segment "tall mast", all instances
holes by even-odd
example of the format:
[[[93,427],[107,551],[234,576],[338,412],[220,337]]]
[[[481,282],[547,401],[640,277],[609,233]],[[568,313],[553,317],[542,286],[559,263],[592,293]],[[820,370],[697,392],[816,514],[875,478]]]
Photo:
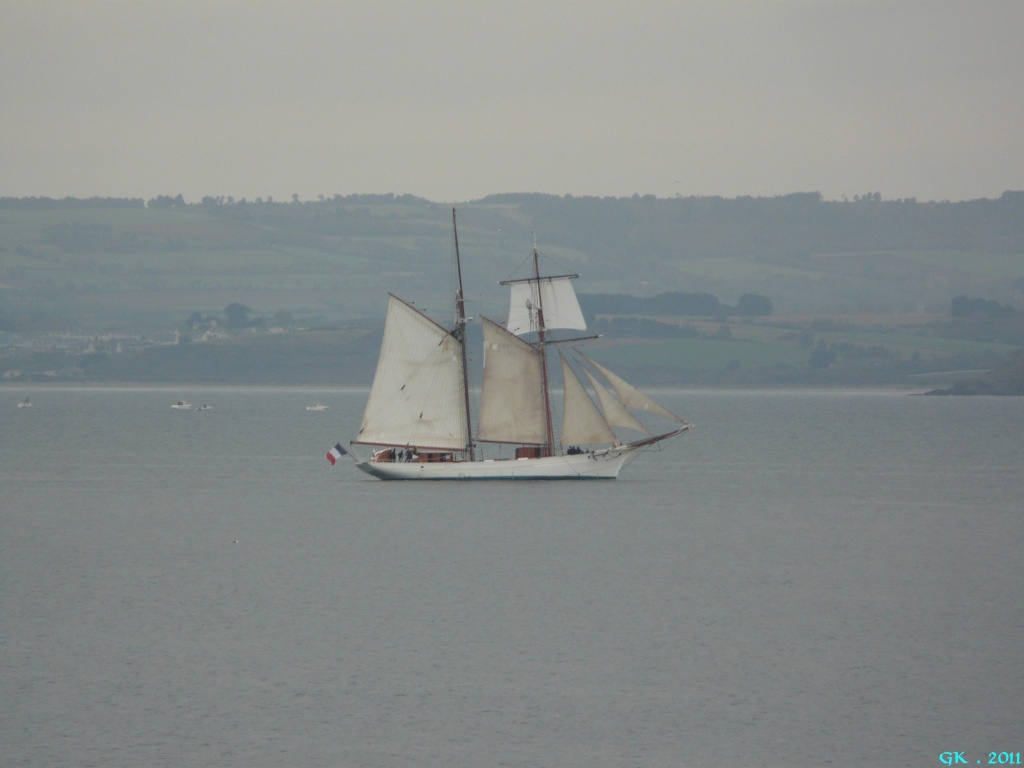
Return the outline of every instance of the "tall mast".
[[[535,241],[533,250],[534,272],[537,300],[538,344],[540,354],[546,429],[547,451],[549,455],[554,455],[554,444],[548,376],[546,348],[546,330],[544,318],[541,282],[539,268],[539,256]]]
[[[459,252],[456,219],[456,210],[453,206],[452,212],[453,228],[457,272],[458,286],[456,296],[456,325],[455,334],[461,346],[461,351],[465,414],[466,420],[469,457],[471,461],[475,461],[475,452],[471,420],[471,408],[470,404],[466,333],[467,329],[467,321],[465,312],[460,253]]]

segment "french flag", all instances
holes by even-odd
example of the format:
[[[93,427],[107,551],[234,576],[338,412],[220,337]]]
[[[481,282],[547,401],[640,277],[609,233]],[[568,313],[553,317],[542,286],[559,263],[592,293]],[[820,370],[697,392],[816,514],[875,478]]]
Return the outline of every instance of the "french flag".
[[[346,455],[347,451],[339,443],[329,450],[326,456],[329,461],[333,466],[339,457]]]

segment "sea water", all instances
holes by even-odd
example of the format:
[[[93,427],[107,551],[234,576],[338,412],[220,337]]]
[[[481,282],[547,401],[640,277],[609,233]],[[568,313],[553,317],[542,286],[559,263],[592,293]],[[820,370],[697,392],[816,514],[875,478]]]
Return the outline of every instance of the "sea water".
[[[987,764],[990,752],[1024,753],[1024,398],[916,398],[896,393],[697,392],[665,394],[662,399],[698,425],[692,433],[629,464],[618,481],[383,483],[361,474],[347,457],[331,466],[326,449],[354,435],[366,393],[335,390],[0,388],[0,766],[348,767],[387,768],[940,765],[941,753],[958,752],[971,764]],[[212,409],[171,410],[178,398]],[[316,400],[330,406],[324,413],[304,410]],[[28,394],[34,407],[15,407]]]

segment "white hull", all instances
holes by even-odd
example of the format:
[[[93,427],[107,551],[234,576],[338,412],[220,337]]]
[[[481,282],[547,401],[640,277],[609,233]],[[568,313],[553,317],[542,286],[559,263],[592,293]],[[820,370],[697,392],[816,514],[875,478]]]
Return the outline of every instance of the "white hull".
[[[533,458],[438,462],[360,460],[354,456],[358,469],[382,480],[495,480],[616,479],[621,469],[646,448],[691,430],[692,426],[688,423],[674,431],[636,442],[578,454]]]
[[[624,465],[638,454],[641,449],[625,446],[590,453],[537,458],[507,459],[423,463],[419,462],[365,461],[356,463],[359,469],[382,480],[496,480],[615,479]]]

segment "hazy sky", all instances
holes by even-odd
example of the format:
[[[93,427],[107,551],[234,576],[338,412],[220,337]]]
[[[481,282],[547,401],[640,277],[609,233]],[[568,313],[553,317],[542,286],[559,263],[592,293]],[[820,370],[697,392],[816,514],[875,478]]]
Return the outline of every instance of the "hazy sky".
[[[818,190],[830,199],[877,191],[887,199],[952,200],[992,197],[1024,185],[1024,2],[976,0],[674,0],[516,0],[336,0],[0,0],[0,196],[150,196],[181,193],[192,203],[207,195],[314,199],[339,193],[409,193],[440,202],[458,202],[502,191],[608,196],[769,195]]]

